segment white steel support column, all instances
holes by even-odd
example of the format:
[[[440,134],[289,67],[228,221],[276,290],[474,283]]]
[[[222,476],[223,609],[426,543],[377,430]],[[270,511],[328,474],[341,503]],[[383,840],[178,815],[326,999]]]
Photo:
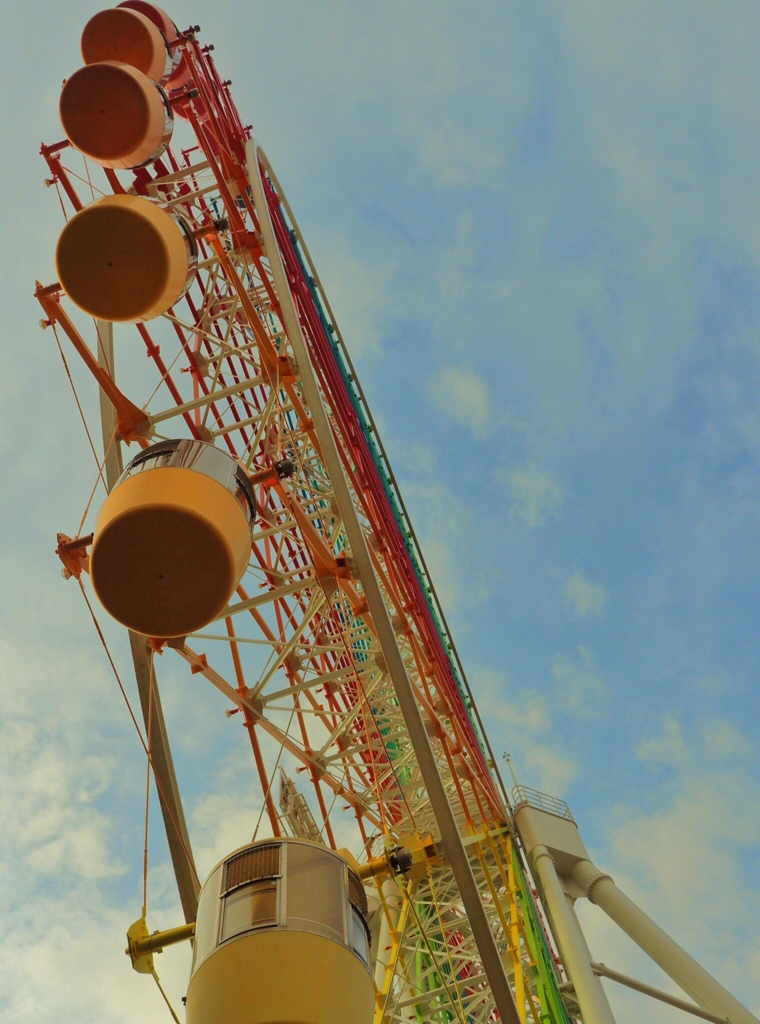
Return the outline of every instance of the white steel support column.
[[[610,876],[602,872],[587,859],[573,865],[570,876],[581,888],[591,902],[597,905],[624,931],[700,1006],[730,1020],[731,1024],[759,1024],[758,1019],[721,985],[618,888]]]
[[[412,688],[380,586],[375,574],[367,544],[348,485],[331,425],[324,407],[317,380],[301,330],[270,217],[259,169],[259,152],[255,142],[245,144],[248,178],[259,217],[262,240],[280,303],[281,316],[294,352],[303,389],[322,449],[322,457],[331,481],[353,557],[356,576],[360,580],[409,736],[412,743],[441,837],[444,854],[451,866],[499,1015],[503,1024],[520,1024],[520,1017],[457,824],[436,763],[417,699]]]
[[[137,684],[147,734],[149,723],[151,731],[151,761],[170,852],[185,920],[190,923],[195,921],[200,889],[174,766],[157,683],[153,669],[150,647],[145,637],[129,631],[129,637]],[[100,388],[100,404],[105,476],[108,492],[112,489],[123,470],[121,440],[116,434],[116,413],[106,394]],[[113,323],[97,319],[98,350],[97,354],[98,362],[115,378]]]
[[[555,867],[554,861],[546,846],[538,845],[531,850],[532,867],[540,882],[550,915],[557,942],[568,974],[573,984],[576,998],[581,1010],[584,1024],[616,1024],[600,982],[592,970],[586,944]]]
[[[584,933],[576,912],[573,899],[566,895],[566,899],[569,911],[572,917],[579,935],[584,955],[590,966],[597,985],[597,989],[607,1008],[610,1018],[614,1019],[614,1015],[605,990],[600,979],[600,972],[595,968],[595,964]]]
[[[103,443],[105,476],[109,492],[123,471],[121,443],[120,438],[116,435],[117,427],[116,412],[105,392],[99,388],[102,437]],[[97,355],[98,363],[108,371],[111,377],[115,379],[113,323],[97,319],[96,324],[98,340],[98,350]]]
[[[403,903],[403,895],[394,877],[390,876],[381,881],[377,880],[376,885],[381,886],[387,914],[381,901],[377,912],[380,917],[380,923],[375,962],[375,984],[378,990],[382,990],[386,977],[386,970],[391,958],[394,941],[394,936],[397,932],[400,914]]]

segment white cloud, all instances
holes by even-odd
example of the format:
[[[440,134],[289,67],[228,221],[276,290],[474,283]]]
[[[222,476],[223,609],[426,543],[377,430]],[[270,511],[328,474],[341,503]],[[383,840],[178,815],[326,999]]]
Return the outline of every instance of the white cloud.
[[[552,660],[551,669],[557,685],[555,689],[556,699],[567,709],[591,715],[599,713],[599,705],[606,699],[606,688],[596,668],[592,652],[585,645],[577,645],[575,656],[557,655]]]
[[[471,187],[475,182],[482,187],[498,189],[505,173],[505,160],[504,145],[493,125],[465,124],[450,117],[444,121],[438,119],[434,122],[422,118],[413,126],[417,134],[418,160],[421,175],[434,181],[437,186],[446,188]]]
[[[548,700],[542,695],[525,689],[515,690],[503,675],[490,669],[481,668],[472,673],[472,680],[477,698],[478,707],[483,715],[531,733],[537,733],[547,729],[550,724]]]
[[[397,466],[397,475],[404,480],[403,489],[404,500],[417,535],[437,594],[444,608],[460,613],[480,604],[491,592],[492,580],[489,565],[483,565],[476,576],[460,555],[471,542],[470,524],[476,520],[477,510],[467,501],[468,493],[462,489],[456,491],[449,487],[440,471],[435,451],[420,442],[403,442],[397,441],[397,447],[389,453],[393,464]]]
[[[694,743],[694,739],[687,740],[684,736],[684,727],[678,719],[670,717],[662,723],[660,733],[642,741],[636,748],[637,757],[648,767],[653,768],[660,766],[686,770],[693,761],[693,752],[690,745]],[[728,720],[714,716],[697,724],[699,746],[713,765],[743,763],[752,755],[752,746],[747,736]]]
[[[435,372],[426,385],[426,390],[435,407],[445,415],[469,428],[474,436],[478,439],[486,438],[497,426],[488,389],[482,377],[465,368],[441,368]]]
[[[170,1020],[163,1000],[152,978],[135,973],[124,953],[126,929],[138,915],[134,906],[112,905],[106,907],[88,902],[84,890],[67,902],[64,914],[59,899],[37,897],[33,913],[5,921],[5,937],[0,944],[0,990],[4,1006],[4,1019],[15,1024],[53,1024],[60,1021],[101,1022],[105,1024],[133,1024],[137,1020]],[[156,969],[176,1011],[181,1011],[181,997],[186,988],[190,954],[189,943],[166,951],[155,959]],[[180,922],[179,915],[160,921],[149,916],[149,927],[163,927]]]
[[[662,725],[662,734],[643,741],[638,746],[636,752],[638,757],[645,765],[650,767],[658,765],[672,766],[683,765],[687,752],[680,723],[676,720],[671,718],[664,721]]]
[[[699,675],[693,680],[692,685],[701,692],[710,697],[718,697],[727,695],[735,685],[735,681],[726,671],[719,670]]]
[[[100,720],[105,728],[113,717],[93,683],[97,677],[90,665],[80,662],[81,675],[71,686],[68,696],[72,704],[53,712],[46,700],[34,715],[30,713],[34,689],[49,678],[50,667],[40,650],[21,652],[16,644],[0,638],[0,655],[4,669],[0,683],[5,717],[0,728],[0,777],[3,781],[0,811],[4,822],[0,845],[3,857],[22,856],[40,878],[57,878],[67,888],[77,879],[104,879],[122,874],[126,869],[113,841],[111,816],[105,809],[109,804],[103,798],[116,787],[118,761],[104,737],[92,742],[88,734],[94,720]],[[78,703],[84,698],[84,710]]]
[[[94,647],[91,659],[72,621],[68,638],[57,636],[60,625],[23,643],[24,632],[34,625],[31,614],[12,639],[0,636],[0,692],[4,714],[0,726],[0,871],[4,880],[2,906],[4,926],[0,942],[0,1000],[7,1020],[20,1024],[50,1024],[61,1020],[100,1021],[104,1024],[127,1024],[136,1017],[149,1020],[163,1013],[161,998],[153,982],[133,972],[123,952],[125,930],[140,913],[139,870],[142,848],[139,803],[145,768],[139,745],[108,666]],[[159,825],[155,832],[160,847],[154,851],[159,885],[150,887],[151,927],[166,927],[181,921],[175,886],[161,883],[162,846]],[[186,984],[188,950],[162,958],[157,967],[176,1007]],[[42,587],[38,595],[43,615],[49,597]]]
[[[347,236],[334,233],[319,233],[308,244],[321,281],[339,328],[354,361],[376,353],[380,350],[383,320],[388,308],[388,283],[394,268],[386,263],[371,262],[364,254],[351,250]]]
[[[203,880],[214,865],[234,849],[250,841],[258,815],[259,806],[252,798],[252,786],[245,792],[231,784],[227,792],[206,793],[196,804],[191,816],[194,851],[200,876]],[[271,834],[265,817],[262,837]]]
[[[515,689],[504,675],[488,669],[480,669],[473,674],[472,679],[478,706],[496,751],[501,747],[510,757],[518,782],[561,797],[566,793],[578,770],[576,764],[559,752],[552,738],[551,705],[544,695],[525,689]],[[500,765],[506,784],[511,786],[511,778]]]
[[[563,587],[562,591],[565,598],[576,614],[584,618],[591,616],[600,616],[605,608],[608,596],[606,588],[601,584],[587,579],[580,571],[576,571],[568,578]]]
[[[526,523],[531,530],[542,525],[549,519],[558,516],[564,501],[564,491],[562,485],[551,472],[539,469],[535,464],[529,464],[520,469],[511,472],[497,471],[497,480],[506,484],[510,493],[512,514]]]
[[[751,756],[754,748],[748,737],[729,721],[717,718],[712,718],[707,722],[703,722],[700,728],[700,734],[707,753],[711,760],[737,762]]]
[[[567,794],[570,785],[578,774],[578,765],[559,753],[555,745],[540,744],[531,744],[523,748],[521,762],[521,769],[524,764],[525,776],[530,779],[533,787],[551,795],[561,798]]]

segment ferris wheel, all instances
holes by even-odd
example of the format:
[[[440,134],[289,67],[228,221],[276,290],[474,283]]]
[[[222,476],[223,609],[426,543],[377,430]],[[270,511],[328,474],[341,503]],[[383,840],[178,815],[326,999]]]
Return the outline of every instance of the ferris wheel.
[[[78,536],[59,535],[58,553],[68,576],[78,581],[97,627],[100,606],[127,629],[144,722],[136,724],[157,791],[186,924],[152,936],[144,914],[129,930],[129,951],[136,970],[154,974],[153,953],[174,941],[194,941],[186,1018],[191,1022],[384,1024],[397,1021],[532,1024],[607,1021],[605,1003],[567,999],[568,957],[562,963],[529,876],[526,850],[407,513],[340,331],[287,198],[266,155],[242,120],[197,26],[181,32],[163,10],[142,0],[128,0],[91,18],[82,35],[83,64],[64,84],[60,109],[66,139],[42,150],[66,218],[56,252],[58,283],[36,287],[47,325],[81,357],[100,390],[102,442],[97,478],[105,483],[105,500],[90,496]],[[175,657],[218,692],[219,710],[247,731],[261,810],[247,845],[229,852],[205,880],[198,875],[160,698],[163,662]],[[114,369],[114,326],[148,357],[144,394],[127,393]],[[95,321],[88,339],[69,314],[72,304]],[[298,963],[297,974],[280,970],[283,962]],[[72,169],[84,154],[86,176]]]

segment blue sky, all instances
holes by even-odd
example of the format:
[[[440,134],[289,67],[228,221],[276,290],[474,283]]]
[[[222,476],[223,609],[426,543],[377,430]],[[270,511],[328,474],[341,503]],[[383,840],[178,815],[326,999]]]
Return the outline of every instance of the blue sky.
[[[520,780],[568,799],[597,861],[757,1013],[760,1009],[758,758],[758,587],[760,488],[760,198],[760,11],[750,2],[459,2],[246,4],[220,0],[210,10],[192,2],[169,10],[180,26],[197,22],[289,195],[362,379],[496,750],[510,752]],[[61,581],[53,552],[56,531],[74,532],[93,482],[86,443],[52,337],[38,330],[33,280],[53,280],[53,252],[61,221],[54,190],[45,190],[39,144],[61,138],[56,109],[61,80],[77,66],[80,29],[97,7],[78,1],[55,6],[32,0],[12,15],[3,71],[1,164],[4,188],[2,450],[7,484],[3,506],[2,682],[3,920],[0,997],[12,1022],[161,1020],[157,993],[127,967],[119,936],[139,913],[141,757],[74,584]],[[199,726],[183,724],[176,750],[201,859],[246,835],[256,798],[230,791],[237,758],[245,756],[210,695],[196,688]],[[583,908],[595,957],[663,985],[664,981],[591,908]],[[152,880],[158,928],[179,918],[156,817]],[[179,668],[163,665],[169,723],[183,708]],[[181,954],[166,954],[161,968],[178,995],[188,968]],[[611,990],[621,1023],[639,1019],[643,1004]],[[648,1019],[666,1024],[678,1015],[653,1008]],[[118,351],[119,364],[130,374],[130,351]]]

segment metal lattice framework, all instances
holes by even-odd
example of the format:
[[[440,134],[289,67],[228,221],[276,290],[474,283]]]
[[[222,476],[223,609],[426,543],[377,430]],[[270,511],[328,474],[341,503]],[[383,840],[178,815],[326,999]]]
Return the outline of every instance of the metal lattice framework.
[[[152,363],[154,393],[143,405],[120,392],[113,373],[112,325],[97,323],[90,347],[67,313],[59,286],[37,287],[48,323],[60,325],[101,385],[106,474],[111,485],[121,471],[121,441],[144,445],[162,438],[186,436],[214,443],[231,453],[249,473],[256,489],[258,515],[249,568],[229,608],[203,632],[168,645],[223,695],[230,715],[241,715],[248,733],[271,834],[309,830],[334,849],[349,820],[356,831],[355,853],[365,860],[406,835],[438,837],[437,821],[387,660],[389,650],[372,615],[345,523],[349,512],[358,519],[417,705],[522,1021],[569,1021],[557,989],[556,969],[510,831],[508,810],[495,784],[470,697],[405,510],[327,300],[279,181],[241,120],[208,52],[189,29],[178,42],[191,77],[181,98],[190,141],[149,166],[128,173],[89,167],[85,177],[71,169],[81,158],[64,142],[42,149],[65,209],[76,211],[99,194],[126,191],[160,200],[180,211],[193,228],[199,252],[197,274],[187,295],[161,318],[132,327]],[[446,859],[417,884],[390,880],[378,885],[374,921],[377,1021],[426,1020],[484,1022],[499,1018],[454,873]],[[182,902],[188,920],[193,920],[198,884],[159,706],[153,762]],[[277,813],[276,769],[264,752],[277,746],[308,778],[303,815]],[[167,644],[131,635],[139,685],[153,672],[153,653]],[[62,538],[59,553],[77,578],[87,567],[87,538]],[[327,445],[337,448],[351,509],[328,468]],[[304,386],[304,352],[309,362],[329,437]]]

